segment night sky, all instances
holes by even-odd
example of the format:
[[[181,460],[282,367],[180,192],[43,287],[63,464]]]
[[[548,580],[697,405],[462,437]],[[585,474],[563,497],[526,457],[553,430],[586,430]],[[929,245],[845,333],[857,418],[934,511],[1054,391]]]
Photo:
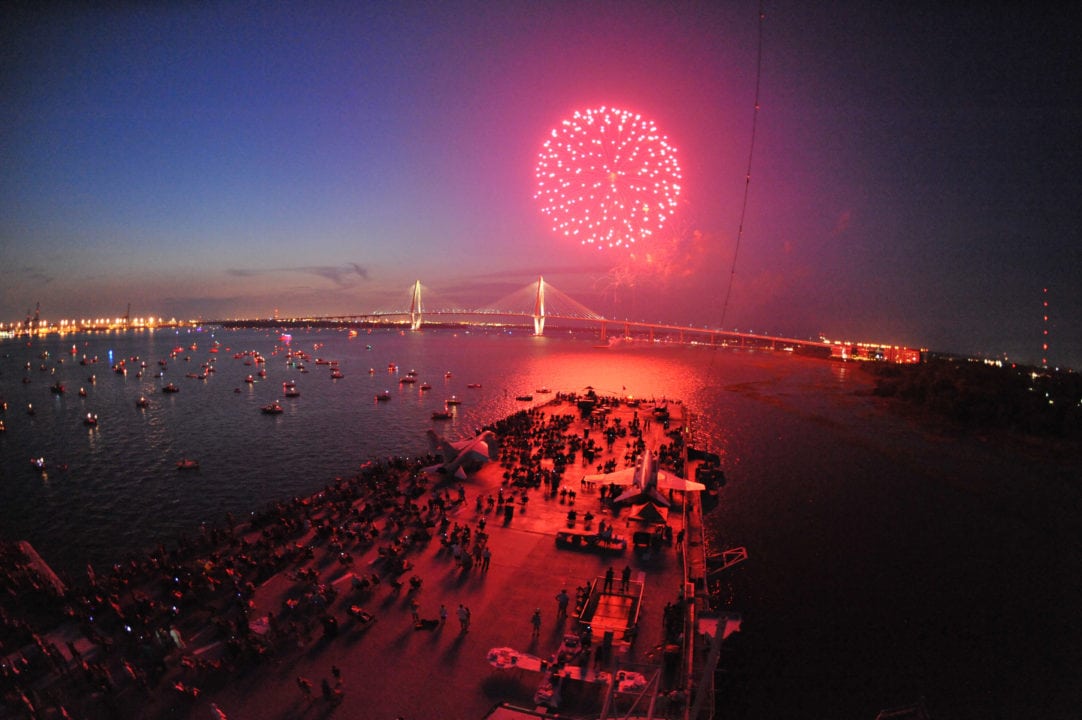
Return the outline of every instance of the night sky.
[[[428,308],[485,306],[541,276],[574,299],[607,316],[810,337],[865,340],[1039,363],[1047,297],[1050,364],[1082,367],[1082,253],[1080,249],[1082,103],[1077,4],[765,2],[760,97],[748,203],[736,265],[732,275],[752,135],[760,28],[757,2],[108,3],[6,3],[0,22],[0,321],[20,320],[40,301],[44,318],[133,315],[212,319],[357,313],[405,307],[408,286],[419,278],[428,290]],[[549,131],[575,111],[602,106],[630,109],[652,119],[676,150],[683,176],[679,207],[666,232],[626,250],[598,250],[555,235],[534,198],[536,160]]]

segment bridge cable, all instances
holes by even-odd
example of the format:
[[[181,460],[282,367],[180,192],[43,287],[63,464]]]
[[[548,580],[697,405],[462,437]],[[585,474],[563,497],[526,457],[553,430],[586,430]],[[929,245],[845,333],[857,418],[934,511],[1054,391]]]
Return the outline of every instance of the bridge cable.
[[[730,272],[730,279],[723,304],[719,326],[724,331],[724,325],[730,298],[735,278],[736,264],[743,233],[749,195],[752,161],[754,153],[757,122],[760,106],[760,92],[762,61],[763,35],[763,23],[765,15],[763,9],[763,0],[759,1],[758,30],[758,41],[754,106],[750,144],[742,205],[737,235]]]

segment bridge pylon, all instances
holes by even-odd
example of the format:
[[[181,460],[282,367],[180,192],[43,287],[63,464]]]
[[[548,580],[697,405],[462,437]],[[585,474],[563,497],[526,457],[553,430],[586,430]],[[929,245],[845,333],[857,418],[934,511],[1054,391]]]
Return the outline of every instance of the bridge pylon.
[[[539,275],[537,283],[537,288],[534,306],[533,318],[534,326],[534,336],[542,336],[545,322],[544,285],[543,277]]]
[[[422,306],[421,283],[418,279],[411,288],[410,317],[410,330],[420,330],[422,325]]]

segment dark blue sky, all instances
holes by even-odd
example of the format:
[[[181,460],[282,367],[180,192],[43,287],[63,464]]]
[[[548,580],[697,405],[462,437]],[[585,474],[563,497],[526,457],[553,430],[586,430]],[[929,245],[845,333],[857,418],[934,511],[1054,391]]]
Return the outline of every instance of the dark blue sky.
[[[540,275],[597,312],[623,318],[717,326],[728,285],[751,136],[758,32],[757,3],[528,2],[490,3],[117,3],[5,4],[0,46],[0,319],[17,321],[38,301],[46,318],[132,314],[214,318],[360,312],[404,306],[407,286],[419,278],[438,301],[459,306],[487,305]],[[1056,4],[981,5],[765,2],[759,119],[747,216],[725,326],[742,330],[887,342],[1037,361],[1041,356],[1042,288],[1049,288],[1052,363],[1082,367],[1082,255],[1080,251],[1080,61],[1074,31],[1081,13]],[[652,118],[678,151],[684,186],[671,234],[627,252],[597,252],[554,236],[533,199],[535,159],[549,130],[576,110],[604,105],[630,109]]]

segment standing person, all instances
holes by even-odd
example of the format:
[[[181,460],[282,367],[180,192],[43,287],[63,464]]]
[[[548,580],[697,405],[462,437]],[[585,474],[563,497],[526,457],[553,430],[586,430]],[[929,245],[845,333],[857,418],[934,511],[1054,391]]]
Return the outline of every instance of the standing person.
[[[531,619],[531,623],[533,627],[532,637],[537,637],[540,635],[541,621],[541,613],[540,608],[536,608]]]
[[[419,609],[419,602],[416,598],[412,598],[410,603],[412,620],[415,625],[420,622]]]
[[[621,576],[621,591],[626,593],[629,589],[630,583],[631,570],[630,566],[626,564]]]
[[[464,633],[469,631],[470,619],[470,612],[467,607],[460,603],[456,612],[458,618],[460,623],[460,632]]]
[[[310,703],[312,700],[312,687],[311,683],[308,679],[297,675],[296,682],[305,700]]]
[[[606,572],[604,582],[604,592],[611,592],[613,588],[614,576],[614,569],[611,565]]]
[[[445,605],[441,603],[439,611],[439,617],[441,628],[445,623],[448,615],[448,611]]]
[[[491,552],[487,545],[486,545],[482,553],[481,571],[485,573],[488,571],[490,563],[491,557]]]
[[[565,587],[555,597],[558,604],[557,620],[563,619],[567,617],[567,610],[569,602],[569,595]]]

